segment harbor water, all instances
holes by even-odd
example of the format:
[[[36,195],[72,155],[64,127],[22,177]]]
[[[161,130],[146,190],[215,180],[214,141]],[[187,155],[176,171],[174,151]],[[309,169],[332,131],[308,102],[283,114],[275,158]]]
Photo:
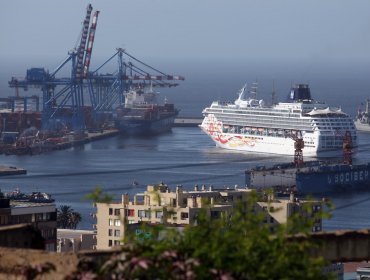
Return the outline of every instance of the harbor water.
[[[131,195],[145,190],[147,184],[158,183],[162,181],[174,189],[177,184],[182,184],[185,189],[192,189],[195,184],[211,184],[215,187],[227,187],[244,186],[244,170],[251,167],[292,161],[292,157],[235,152],[218,148],[211,141],[198,127],[173,128],[172,132],[149,138],[133,138],[118,136],[89,143],[82,146],[35,156],[0,156],[3,165],[15,166],[27,169],[27,175],[4,177],[0,179],[0,187],[3,192],[8,192],[17,188],[26,193],[37,191],[50,193],[56,201],[57,206],[66,204],[82,214],[83,219],[78,228],[91,230],[94,221],[90,214],[95,211],[91,201],[86,199],[86,195],[92,192],[96,186],[100,186],[104,191],[119,199],[124,192]],[[370,207],[370,185],[368,190],[342,193],[338,193],[330,197],[336,208],[331,219],[324,222],[324,230],[370,228],[370,220],[367,215]],[[370,134],[359,133],[359,149],[355,162],[363,162],[370,161],[370,153],[366,152],[370,146]]]
[[[14,166],[27,169],[28,174],[24,176],[0,177],[0,187],[3,192],[11,191],[18,187],[24,192],[40,191],[50,193],[56,200],[58,206],[64,204],[69,205],[82,214],[81,229],[91,229],[94,221],[90,215],[94,210],[92,203],[84,198],[97,186],[119,199],[120,195],[127,192],[131,195],[145,190],[146,185],[163,181],[174,189],[177,184],[182,184],[185,189],[192,189],[195,184],[211,184],[216,187],[244,185],[244,169],[259,165],[271,165],[275,163],[293,161],[290,157],[234,152],[216,148],[213,142],[196,127],[177,127],[169,133],[149,138],[129,138],[118,136],[89,143],[84,146],[35,156],[10,156],[0,155],[1,165]],[[354,117],[358,108],[368,97],[370,85],[367,60],[362,63],[328,64],[287,63],[265,63],[239,60],[233,61],[165,61],[161,59],[149,62],[161,69],[185,76],[186,80],[177,88],[160,88],[160,98],[166,98],[181,110],[179,117],[202,117],[201,111],[214,100],[227,101],[235,100],[237,91],[247,82],[250,84],[258,78],[258,99],[265,99],[267,103],[271,102],[271,94],[274,85],[277,100],[284,101],[292,83],[309,83],[313,99],[326,102],[332,106],[341,106],[343,111]],[[370,228],[368,213],[370,206],[370,186],[368,191],[354,192],[335,195],[332,199],[337,209],[333,213],[333,219],[324,222],[324,229],[328,230],[340,228],[356,229],[361,228]],[[13,96],[15,91],[7,86],[11,76],[24,76],[27,68],[38,63],[49,69],[55,69],[55,61],[36,61],[5,59],[0,71],[0,97]],[[370,134],[359,133],[359,142],[360,148],[355,162],[370,162]],[[36,94],[40,96],[41,89],[29,89],[28,92],[20,91],[21,96]]]

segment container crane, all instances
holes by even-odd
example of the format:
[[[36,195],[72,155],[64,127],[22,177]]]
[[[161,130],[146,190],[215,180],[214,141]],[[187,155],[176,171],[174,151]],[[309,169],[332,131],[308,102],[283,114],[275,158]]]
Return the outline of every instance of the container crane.
[[[142,89],[149,86],[158,87],[174,87],[179,85],[174,81],[183,81],[184,77],[177,75],[169,75],[153,67],[138,59],[121,48],[117,48],[115,53],[93,72],[89,73],[88,77],[90,97],[91,102],[96,121],[99,121],[99,115],[111,114],[115,107],[124,104],[124,93],[130,90]],[[118,59],[118,69],[115,73],[103,74],[99,74],[100,70],[116,56]],[[124,57],[133,60],[141,65],[139,66],[133,63],[125,61]]]
[[[76,131],[83,130],[85,126],[84,113],[84,79],[89,68],[90,61],[98,15],[98,11],[95,12],[92,22],[89,29],[92,10],[91,3],[87,7],[85,18],[83,24],[79,46],[68,53],[68,57],[51,73],[43,68],[34,68],[28,69],[26,77],[22,79],[13,78],[9,83],[9,87],[22,88],[26,90],[30,87],[34,87],[41,88],[43,95],[42,129],[47,131],[56,130],[60,127],[67,127]],[[66,63],[71,63],[71,73],[69,77],[57,78],[57,74],[68,64]],[[87,37],[88,39],[88,46],[86,49]]]

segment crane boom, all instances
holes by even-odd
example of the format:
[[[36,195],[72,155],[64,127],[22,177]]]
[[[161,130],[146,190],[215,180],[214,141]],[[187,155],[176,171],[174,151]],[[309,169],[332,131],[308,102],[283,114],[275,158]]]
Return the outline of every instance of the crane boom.
[[[89,69],[89,68],[91,56],[94,40],[96,28],[99,12],[100,11],[95,11],[92,21],[89,31],[89,35],[86,52],[84,62],[83,78],[84,76],[86,79]]]
[[[87,10],[85,19],[83,23],[83,27],[81,37],[80,44],[77,51],[76,76],[77,79],[82,79],[83,61],[85,51],[86,43],[88,32],[90,20],[92,9],[93,9],[91,4],[87,5]]]

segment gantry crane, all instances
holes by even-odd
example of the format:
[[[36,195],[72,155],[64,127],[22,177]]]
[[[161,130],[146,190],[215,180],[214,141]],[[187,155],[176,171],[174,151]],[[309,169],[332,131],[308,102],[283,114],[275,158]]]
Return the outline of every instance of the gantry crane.
[[[58,130],[58,127],[66,127],[76,131],[83,130],[85,125],[84,120],[84,80],[88,75],[91,56],[95,33],[99,11],[95,12],[89,28],[92,10],[91,3],[87,7],[86,15],[83,24],[79,46],[70,51],[67,58],[51,73],[43,68],[32,68],[27,70],[27,76],[23,79],[18,79],[13,77],[9,83],[9,87],[22,88],[26,90],[30,87],[37,87],[42,89],[43,96],[42,130]],[[70,77],[58,78],[56,76],[63,67],[70,61],[71,65]]]
[[[88,90],[92,112],[95,117],[101,114],[109,112],[111,115],[115,105],[119,106],[124,103],[124,93],[129,90],[142,89],[150,85],[154,87],[170,87],[179,85],[173,81],[185,80],[182,76],[168,75],[134,57],[121,48],[118,48],[115,54],[113,55],[94,71],[90,72],[89,70],[99,11],[95,11],[91,19],[93,9],[90,3],[87,7],[85,18],[83,22],[81,36],[78,46],[68,53],[68,57],[51,73],[43,68],[34,68],[28,69],[26,77],[22,79],[14,78],[9,82],[9,87],[20,88],[26,90],[30,87],[37,87],[42,89],[43,97],[42,130],[58,130],[58,127],[65,129],[66,127],[76,131],[85,129],[86,123],[84,116],[86,112],[85,99],[87,94],[86,89]],[[117,56],[118,58],[118,70],[112,73],[99,74],[100,69]],[[71,72],[69,77],[59,78],[57,76],[67,63],[71,63]],[[129,60],[133,60],[140,65],[140,67],[130,61],[126,62],[123,58],[124,54]]]
[[[130,90],[136,90],[143,89],[150,86],[153,87],[174,87],[179,85],[176,81],[183,81],[184,77],[177,75],[169,75],[153,67],[138,59],[121,48],[117,48],[116,52],[100,66],[96,70],[89,73],[88,78],[90,97],[91,102],[96,121],[99,121],[99,116],[112,113],[116,106],[121,106],[124,102],[124,93]],[[116,56],[118,59],[118,69],[115,73],[99,74],[99,71]],[[127,60],[133,60],[138,64],[136,64]]]

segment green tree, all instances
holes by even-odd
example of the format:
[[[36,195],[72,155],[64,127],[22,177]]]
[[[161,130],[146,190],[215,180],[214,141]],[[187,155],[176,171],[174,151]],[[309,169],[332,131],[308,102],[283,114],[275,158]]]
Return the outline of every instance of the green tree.
[[[76,229],[78,225],[81,221],[82,219],[80,213],[74,211],[74,209],[67,205],[60,205],[58,209],[57,210],[57,226],[58,228],[67,229]]]
[[[280,225],[272,232],[269,226],[264,223],[264,213],[258,214],[254,208],[257,198],[253,197],[250,201],[240,206],[230,215],[224,215],[218,219],[213,219],[206,215],[206,211],[200,212],[197,219],[197,225],[185,227],[182,233],[177,230],[166,229],[162,226],[152,227],[144,227],[143,232],[151,231],[153,236],[161,232],[161,238],[145,239],[132,236],[127,239],[121,254],[115,254],[105,263],[95,269],[82,269],[74,274],[70,279],[79,279],[84,276],[88,276],[92,279],[221,279],[227,280],[236,279],[333,279],[331,275],[322,275],[322,268],[327,264],[322,257],[314,258],[308,254],[309,249],[319,245],[308,238],[303,241],[296,241],[288,237],[293,233],[299,232],[307,236],[313,222],[321,213],[312,213],[312,221],[309,220],[303,223],[298,217],[292,217],[286,225]],[[306,210],[310,212],[310,206]]]
[[[81,222],[82,218],[80,214],[81,213],[76,212],[72,212],[70,215],[70,228],[72,229],[76,229],[79,223]]]

